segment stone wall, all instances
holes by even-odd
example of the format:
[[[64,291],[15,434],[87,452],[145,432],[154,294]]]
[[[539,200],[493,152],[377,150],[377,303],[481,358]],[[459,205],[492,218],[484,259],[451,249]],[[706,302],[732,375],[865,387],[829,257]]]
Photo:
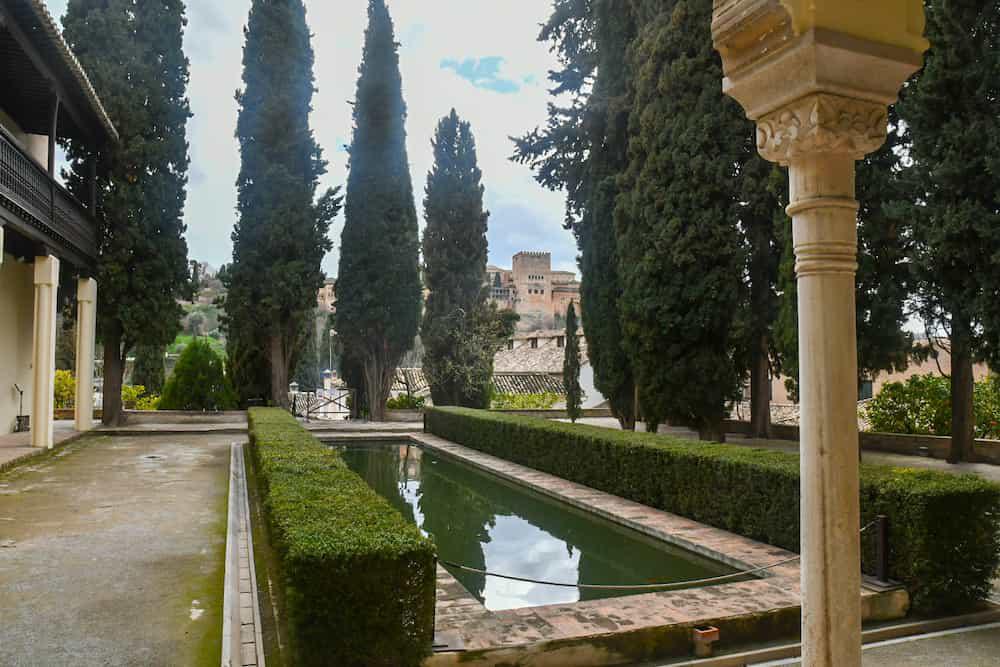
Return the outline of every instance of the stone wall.
[[[19,407],[19,396],[14,383],[24,389],[24,414],[31,414],[33,377],[31,365],[33,346],[33,318],[34,302],[33,265],[19,262],[12,255],[4,255],[0,270],[0,435],[12,432]]]

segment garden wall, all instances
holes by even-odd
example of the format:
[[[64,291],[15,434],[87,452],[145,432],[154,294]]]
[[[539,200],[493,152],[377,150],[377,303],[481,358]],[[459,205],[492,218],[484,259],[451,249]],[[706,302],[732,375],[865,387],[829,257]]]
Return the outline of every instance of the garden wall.
[[[249,410],[251,459],[266,518],[269,541],[278,561],[281,613],[288,630],[292,665],[338,665],[346,667],[416,667],[430,653],[433,640],[435,606],[436,556],[434,545],[361,479],[328,447],[321,444],[289,414],[279,409],[257,408]]]
[[[799,548],[799,458],[794,454],[738,446],[688,441],[657,435],[618,431],[602,428],[456,408],[436,408],[426,411],[426,430],[448,440],[613,494],[796,552]],[[973,476],[865,465],[861,469],[862,526],[881,514],[890,517],[890,576],[906,584],[915,610],[922,612],[957,612],[974,606],[989,594],[1000,556],[1000,487]],[[862,537],[864,570],[874,571],[875,553],[874,534]]]

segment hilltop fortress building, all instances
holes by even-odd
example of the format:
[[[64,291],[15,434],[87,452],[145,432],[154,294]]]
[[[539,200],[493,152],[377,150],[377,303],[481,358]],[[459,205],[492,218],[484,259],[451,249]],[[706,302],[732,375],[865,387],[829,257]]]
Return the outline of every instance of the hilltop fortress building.
[[[487,269],[487,279],[490,289],[490,300],[500,307],[513,310],[522,316],[517,328],[523,331],[560,328],[564,326],[565,315],[570,302],[580,303],[580,285],[573,271],[552,271],[551,252],[521,252],[514,255],[511,270],[490,265]]]

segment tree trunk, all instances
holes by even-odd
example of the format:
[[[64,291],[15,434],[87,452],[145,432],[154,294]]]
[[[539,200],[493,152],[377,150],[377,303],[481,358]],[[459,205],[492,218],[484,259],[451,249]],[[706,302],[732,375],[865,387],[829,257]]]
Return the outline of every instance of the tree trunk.
[[[103,332],[103,347],[104,351],[102,423],[107,426],[119,426],[125,423],[125,418],[122,401],[122,389],[125,366],[122,350],[122,326],[118,323],[107,326]]]
[[[269,352],[268,356],[270,364],[271,392],[273,404],[286,410],[290,408],[288,375],[289,371],[287,356],[284,347],[282,334],[272,333],[269,338],[268,345]]]
[[[771,438],[771,422],[770,403],[771,381],[769,375],[768,335],[763,332],[758,338],[751,352],[751,397],[750,434],[751,438],[767,439]]]
[[[385,362],[376,355],[370,355],[364,362],[365,389],[369,412],[368,419],[373,422],[385,422],[385,406],[391,390],[393,369],[387,371]]]
[[[725,428],[722,420],[714,420],[711,422],[707,422],[701,425],[698,430],[699,437],[700,441],[725,443]]]
[[[961,322],[957,316],[953,318],[951,343],[952,369],[951,405],[952,409],[952,431],[950,451],[947,459],[950,464],[968,461],[973,450],[974,438],[974,411],[973,396],[974,388],[973,361],[971,352],[969,327],[967,323]]]

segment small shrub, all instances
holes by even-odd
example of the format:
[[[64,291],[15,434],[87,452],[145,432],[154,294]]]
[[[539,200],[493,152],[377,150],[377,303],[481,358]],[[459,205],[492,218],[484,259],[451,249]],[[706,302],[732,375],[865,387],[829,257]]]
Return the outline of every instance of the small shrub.
[[[428,431],[454,442],[591,487],[793,551],[799,550],[799,459],[797,455],[738,446],[685,441],[680,439],[457,408],[430,408],[424,417]],[[861,470],[861,520],[864,525],[880,513],[890,517],[890,576],[906,584],[914,610],[931,613],[968,610],[989,594],[1000,556],[1000,487],[970,475],[864,465]],[[864,571],[874,570],[874,535],[866,534],[862,539]]]
[[[386,407],[391,410],[419,410],[424,408],[425,400],[423,397],[418,397],[406,394],[394,398],[390,398],[386,403]]]
[[[946,436],[951,434],[952,419],[951,408],[951,384],[949,378],[932,374],[911,376],[905,383],[889,383],[864,407],[863,416],[868,422],[870,429],[875,432]],[[975,436],[981,438],[1000,438],[1000,378],[992,376],[976,383],[974,391]]]
[[[57,409],[66,409],[73,408],[75,404],[76,381],[72,372],[67,370],[57,370],[55,374],[54,391],[54,407]]]
[[[258,481],[271,540],[280,564],[283,606],[282,615],[287,621],[291,656],[295,665],[341,665],[345,667],[417,667],[430,652],[434,629],[436,575],[435,546],[358,476],[329,448],[321,444],[288,413],[276,408],[252,408],[249,412],[251,457]]]
[[[553,393],[540,393],[538,394],[495,394],[493,398],[492,409],[497,410],[534,410],[532,409],[545,410],[552,409],[554,405],[566,397]]]
[[[212,411],[233,409],[237,406],[235,394],[225,373],[223,360],[205,339],[194,339],[182,352],[171,376],[166,384],[157,409],[164,410]]]
[[[138,409],[137,407],[139,402],[147,393],[145,386],[141,385],[122,385],[122,400],[124,408],[130,410]]]

